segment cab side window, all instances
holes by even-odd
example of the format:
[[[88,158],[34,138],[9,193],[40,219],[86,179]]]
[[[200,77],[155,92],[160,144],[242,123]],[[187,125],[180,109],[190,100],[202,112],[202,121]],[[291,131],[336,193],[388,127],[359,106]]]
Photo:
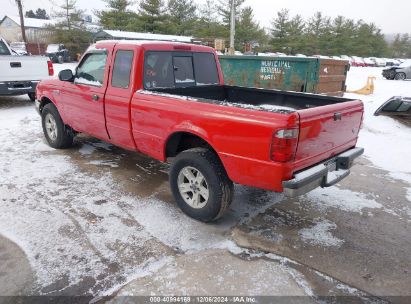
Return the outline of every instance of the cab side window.
[[[104,79],[104,75],[106,63],[107,56],[106,52],[101,52],[97,53],[91,53],[86,55],[86,56],[78,67],[76,73],[75,79],[75,83],[80,84],[95,86],[102,86]]]
[[[133,60],[133,51],[127,50],[119,50],[116,54],[113,71],[111,83],[113,87],[124,88],[128,88],[130,84],[130,78],[131,68]]]

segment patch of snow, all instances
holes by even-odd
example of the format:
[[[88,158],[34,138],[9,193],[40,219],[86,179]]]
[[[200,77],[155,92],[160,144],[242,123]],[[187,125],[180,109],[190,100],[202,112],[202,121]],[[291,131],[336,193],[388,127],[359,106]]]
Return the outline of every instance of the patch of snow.
[[[296,109],[289,107],[274,105],[262,104],[264,105],[255,105],[238,103],[225,101],[226,102],[221,103],[222,105],[227,106],[236,107],[253,110],[261,110],[273,112],[288,113],[297,111],[296,110]]]
[[[196,81],[193,79],[186,79],[184,80],[176,79],[176,83],[191,83]]]
[[[363,101],[365,106],[364,121],[364,125],[359,136],[358,146],[365,147],[365,152],[364,156],[370,160],[374,165],[389,172],[391,177],[402,180],[411,185],[411,162],[406,161],[409,155],[411,144],[410,128],[392,118],[383,116],[374,116],[374,112],[384,103],[393,96],[411,97],[411,89],[410,82],[406,81],[394,81],[384,79],[381,74],[383,68],[358,68],[354,67],[349,70],[347,81],[347,87],[350,89],[360,89],[366,82],[368,76],[376,76],[375,85],[375,91],[373,95],[363,95],[348,93],[343,97],[359,99]]]
[[[105,160],[94,160],[87,163],[89,164],[99,166],[108,166],[112,168],[118,168],[119,166],[119,164],[113,161]]]
[[[81,78],[75,78],[74,81],[75,84],[81,84],[94,86],[101,87],[102,85],[102,83],[98,81],[94,81],[88,80],[84,78],[80,77]]]
[[[368,199],[366,194],[351,191],[346,189],[340,189],[336,187],[331,187],[326,189],[318,188],[305,195],[304,197],[321,209],[334,208],[349,212],[356,212],[362,214],[362,210],[366,208],[369,209],[382,209],[383,205],[377,202],[373,199]]]
[[[90,304],[99,302],[105,297],[111,296],[116,293],[122,288],[131,282],[139,278],[145,277],[150,275],[156,272],[165,266],[173,263],[174,257],[167,256],[159,260],[151,259],[147,260],[139,269],[135,270],[133,274],[128,277],[126,281],[125,281],[120,284],[114,286],[107,290],[102,291],[102,292],[90,301]]]
[[[183,100],[190,101],[198,101],[198,99],[192,98],[187,96],[172,94],[156,92],[157,91],[143,90],[138,90],[137,93],[145,95],[151,95],[155,96],[171,98]]]
[[[79,149],[79,153],[84,156],[91,155],[96,151],[96,147],[93,146],[89,144],[83,144],[81,148]]]
[[[324,219],[317,219],[314,226],[310,228],[305,228],[300,230],[299,233],[300,238],[305,242],[315,246],[334,247],[340,247],[344,242],[344,240],[339,239],[332,235],[331,230],[335,230],[338,226],[334,223]]]

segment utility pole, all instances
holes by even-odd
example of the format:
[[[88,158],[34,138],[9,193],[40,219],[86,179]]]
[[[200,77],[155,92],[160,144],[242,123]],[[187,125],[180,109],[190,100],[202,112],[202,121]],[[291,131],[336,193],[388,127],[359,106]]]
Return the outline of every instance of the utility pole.
[[[230,22],[231,20],[230,31],[230,44],[229,55],[234,55],[235,53],[235,17],[236,19],[235,12],[235,1],[237,0],[231,0],[231,15]]]
[[[20,23],[22,38],[26,46],[27,46],[27,40],[25,30],[24,19],[22,5],[21,0],[15,0],[18,7],[20,19]]]

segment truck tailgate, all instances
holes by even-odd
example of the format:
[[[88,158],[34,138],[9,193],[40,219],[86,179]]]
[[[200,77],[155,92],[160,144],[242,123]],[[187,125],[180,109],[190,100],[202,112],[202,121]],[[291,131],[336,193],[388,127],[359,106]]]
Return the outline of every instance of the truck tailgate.
[[[358,100],[354,100],[325,106],[301,110],[297,111],[300,117],[300,129],[299,140],[295,160],[295,171],[311,166],[355,146],[362,121],[363,112],[364,108],[362,102]]]
[[[49,58],[42,56],[0,56],[0,71],[2,71],[0,74],[0,81],[17,81],[40,80],[45,79],[49,77],[48,66],[47,62]]]

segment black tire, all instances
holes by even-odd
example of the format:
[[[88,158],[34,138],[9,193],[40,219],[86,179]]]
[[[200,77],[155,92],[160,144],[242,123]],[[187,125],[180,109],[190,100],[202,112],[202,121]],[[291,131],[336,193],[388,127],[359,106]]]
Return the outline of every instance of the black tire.
[[[68,148],[72,146],[74,137],[72,132],[65,126],[59,114],[57,108],[53,104],[49,103],[43,109],[41,113],[42,121],[42,126],[45,137],[50,146],[56,149],[63,149]],[[46,129],[46,120],[49,118],[48,115],[51,115],[55,122],[56,138],[51,138],[48,133]]]
[[[395,75],[395,80],[405,80],[406,78],[406,74],[401,72],[396,74]]]
[[[34,102],[36,99],[36,94],[34,92],[30,92],[29,94],[28,92],[28,96],[30,100]]]
[[[169,179],[172,192],[177,204],[184,213],[195,219],[206,223],[216,220],[222,216],[231,203],[234,191],[232,181],[229,179],[223,166],[217,155],[211,150],[203,148],[194,148],[180,153],[174,160],[171,165]],[[209,193],[209,196],[205,204],[202,208],[194,208],[185,201],[180,192],[178,184],[179,175],[182,170],[189,167],[198,170],[203,176],[206,182]]]

